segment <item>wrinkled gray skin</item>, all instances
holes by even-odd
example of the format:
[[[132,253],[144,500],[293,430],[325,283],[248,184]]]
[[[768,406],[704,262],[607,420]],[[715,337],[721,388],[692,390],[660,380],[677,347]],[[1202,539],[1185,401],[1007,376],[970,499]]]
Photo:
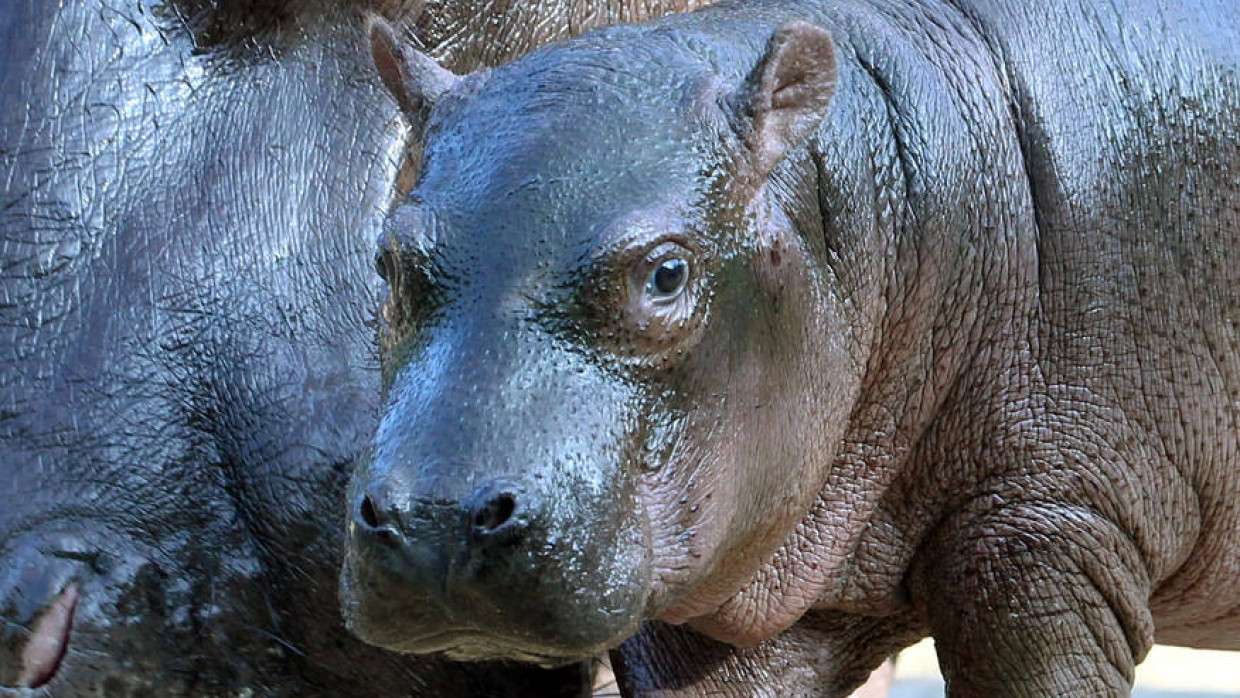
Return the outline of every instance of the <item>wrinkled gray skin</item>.
[[[1230,1],[751,1],[726,3],[645,26],[610,29],[538,51],[501,69],[456,80],[409,52],[399,73],[403,105],[426,142],[420,181],[393,215],[379,252],[388,287],[382,346],[388,404],[369,460],[354,473],[343,587],[350,628],[385,647],[471,659],[513,657],[557,664],[610,647],[627,696],[843,695],[889,652],[933,634],[952,696],[1122,696],[1153,641],[1240,650],[1240,348],[1240,19]]]
[[[591,27],[636,21],[689,10],[709,4],[713,0],[540,0],[425,0],[423,9],[413,21],[414,37],[429,56],[448,69],[459,72],[471,70],[483,65],[492,66],[517,58],[531,47],[570,35],[577,35]]]
[[[394,2],[195,0],[160,2],[6,0],[0,9],[0,522],[0,695],[111,696],[487,696],[580,695],[586,676],[580,666],[550,673],[517,666],[458,666],[441,659],[397,657],[352,639],[340,623],[336,584],[341,538],[339,508],[348,467],[365,452],[378,420],[379,382],[371,308],[378,302],[371,248],[392,193],[408,130],[374,70],[364,27],[366,11],[415,20],[417,7]],[[512,53],[576,29],[556,19],[563,3],[524,3],[547,18],[533,31],[508,30],[502,38]]]

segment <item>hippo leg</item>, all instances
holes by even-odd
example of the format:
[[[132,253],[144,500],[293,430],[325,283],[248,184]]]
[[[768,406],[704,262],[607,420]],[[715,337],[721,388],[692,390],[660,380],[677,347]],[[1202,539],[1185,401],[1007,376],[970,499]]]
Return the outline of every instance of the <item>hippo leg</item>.
[[[1151,586],[1135,544],[1118,526],[1093,512],[1062,504],[1023,504],[949,521],[915,566],[911,582],[915,603],[927,613],[950,697],[1129,696],[1134,668],[1153,643],[1153,621],[1146,605]]]
[[[610,654],[623,696],[647,698],[687,698],[701,696],[794,698],[831,697],[877,698],[886,695],[890,679],[890,665],[883,660],[903,646],[916,641],[917,634],[908,630],[912,625],[889,618],[866,618],[835,613],[811,613],[791,628],[755,647],[743,649],[720,643],[683,626],[649,623],[635,636]]]

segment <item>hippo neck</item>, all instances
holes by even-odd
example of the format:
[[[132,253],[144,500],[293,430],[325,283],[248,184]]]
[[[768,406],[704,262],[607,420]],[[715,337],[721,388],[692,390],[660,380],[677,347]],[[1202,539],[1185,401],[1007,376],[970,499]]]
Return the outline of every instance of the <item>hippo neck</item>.
[[[893,235],[886,248],[895,254],[871,263],[885,270],[882,307],[867,376],[840,458],[845,473],[853,468],[874,478],[866,503],[875,522],[899,521],[890,530],[904,530],[905,540],[892,545],[911,561],[921,531],[935,522],[899,501],[916,482],[904,482],[901,472],[944,480],[918,493],[919,507],[950,509],[955,475],[923,467],[939,447],[935,436],[960,402],[984,400],[1008,390],[1003,377],[1020,374],[1010,364],[1028,359],[1037,313],[1037,230],[1030,188],[1006,82],[984,37],[951,6],[921,3],[899,11],[928,15],[887,20],[892,15],[868,10],[862,23],[884,17],[885,27],[868,26],[853,34],[848,55],[873,108],[870,112],[896,157],[886,182],[896,190]],[[823,597],[842,610],[892,609],[900,603],[900,567],[854,554],[865,538],[858,529],[838,550],[849,587],[823,588]],[[836,491],[845,483],[831,482],[826,488]],[[826,521],[842,511],[819,514]]]

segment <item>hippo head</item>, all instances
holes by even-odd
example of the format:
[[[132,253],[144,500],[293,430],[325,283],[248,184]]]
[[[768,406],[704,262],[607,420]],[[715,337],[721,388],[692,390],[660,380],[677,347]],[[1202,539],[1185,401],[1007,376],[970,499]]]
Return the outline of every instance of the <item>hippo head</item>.
[[[709,614],[741,589],[805,515],[833,458],[862,368],[824,244],[812,160],[800,147],[819,128],[837,76],[832,41],[817,27],[797,22],[730,48],[732,59],[692,32],[619,27],[536,52],[509,66],[460,78],[446,73],[377,24],[372,34],[376,63],[424,142],[419,179],[382,236],[376,265],[390,287],[380,331],[388,402],[370,457],[353,476],[342,592],[348,624],[364,640],[397,650],[473,659],[503,657],[555,665],[617,646],[648,619],[682,622]],[[815,212],[797,221],[789,209]]]

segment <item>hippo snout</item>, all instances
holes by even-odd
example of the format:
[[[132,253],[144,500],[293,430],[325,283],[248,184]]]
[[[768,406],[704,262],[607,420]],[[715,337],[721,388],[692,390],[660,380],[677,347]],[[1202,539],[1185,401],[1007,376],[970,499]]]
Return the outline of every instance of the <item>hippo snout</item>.
[[[430,498],[396,498],[379,486],[366,487],[355,507],[354,522],[359,535],[371,538],[378,544],[412,552],[411,547],[428,544],[428,533],[442,545],[458,546],[464,554],[475,548],[482,550],[492,546],[520,543],[531,531],[531,525],[539,514],[538,498],[516,484],[496,482],[481,486],[460,501]]]
[[[538,496],[512,482],[488,482],[459,498],[440,496],[398,496],[380,482],[365,487],[355,503],[351,534],[360,555],[372,558],[380,571],[405,588],[420,588],[439,603],[452,606],[452,599],[491,595],[523,583],[523,569],[512,569],[514,558],[521,558],[520,549],[538,548],[548,543]],[[506,555],[505,548],[518,548],[512,555]]]
[[[573,506],[547,498],[532,485],[509,479],[484,480],[464,474],[456,480],[470,483],[456,495],[420,490],[393,478],[371,477],[353,488],[342,593],[347,621],[353,631],[368,642],[401,651],[421,653],[442,652],[459,659],[514,659],[556,666],[596,653],[632,632],[644,608],[644,565],[621,559],[624,551],[597,548],[590,541],[614,535],[608,531],[599,536]],[[607,585],[595,586],[590,571],[601,567],[620,570],[609,576]]]
[[[194,603],[205,596],[179,578],[175,569],[161,564],[157,553],[140,542],[120,537],[103,527],[86,526],[78,518],[63,525],[79,529],[72,532],[60,531],[60,520],[45,524],[46,530],[25,532],[0,541],[0,697],[38,695],[178,696],[203,695],[202,684],[192,677],[205,647],[202,638],[222,637],[214,623],[226,615],[217,595],[212,608]],[[235,650],[237,641],[226,645]]]

